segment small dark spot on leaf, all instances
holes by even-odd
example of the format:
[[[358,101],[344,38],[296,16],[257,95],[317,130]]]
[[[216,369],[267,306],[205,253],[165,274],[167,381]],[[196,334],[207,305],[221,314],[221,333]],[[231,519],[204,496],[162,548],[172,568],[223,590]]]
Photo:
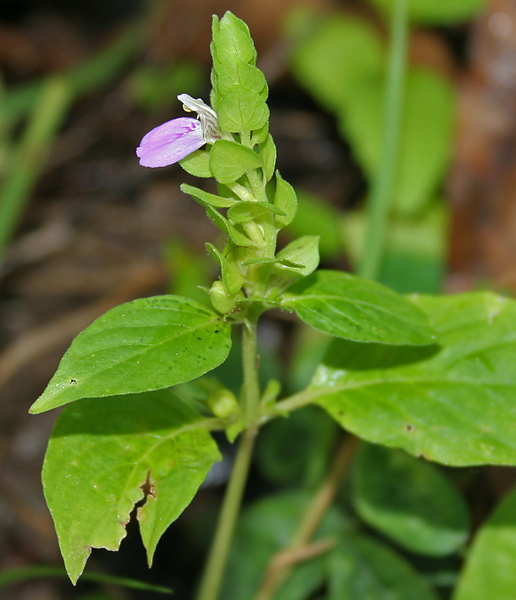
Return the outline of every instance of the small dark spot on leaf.
[[[70,378],[70,385],[77,385],[78,381],[77,383],[77,380],[72,378],[71,380]]]
[[[214,330],[215,335],[216,334],[220,332],[220,330]]]
[[[344,417],[345,415],[345,411],[338,411],[337,415],[340,417]]]
[[[406,432],[413,432],[415,429],[414,425],[413,425],[409,423],[405,423],[403,427]]]
[[[201,337],[197,337],[197,340],[202,341],[202,338]]]

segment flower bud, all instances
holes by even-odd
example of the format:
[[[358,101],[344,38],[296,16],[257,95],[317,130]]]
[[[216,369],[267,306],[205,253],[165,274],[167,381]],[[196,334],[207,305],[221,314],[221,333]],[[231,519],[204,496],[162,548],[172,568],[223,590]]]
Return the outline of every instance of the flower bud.
[[[214,282],[209,292],[210,299],[213,307],[216,311],[222,314],[226,314],[232,311],[236,307],[235,299],[229,295],[222,281],[219,280]]]
[[[229,390],[224,387],[213,392],[207,399],[207,404],[214,415],[219,418],[225,419],[239,412],[239,404],[234,394]]]

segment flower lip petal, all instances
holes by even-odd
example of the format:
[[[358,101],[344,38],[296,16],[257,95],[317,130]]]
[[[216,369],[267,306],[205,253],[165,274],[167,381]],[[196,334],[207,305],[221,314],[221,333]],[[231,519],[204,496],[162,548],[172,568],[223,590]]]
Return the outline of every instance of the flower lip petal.
[[[167,122],[153,129],[144,136],[136,152],[142,166],[153,168],[167,166],[177,162],[203,146],[205,142],[200,121],[189,117],[181,117]]]

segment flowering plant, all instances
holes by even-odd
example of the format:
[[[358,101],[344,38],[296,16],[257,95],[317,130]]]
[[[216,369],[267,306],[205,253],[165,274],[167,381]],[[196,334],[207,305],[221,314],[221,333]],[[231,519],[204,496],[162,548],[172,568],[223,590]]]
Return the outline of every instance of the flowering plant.
[[[93,547],[118,550],[134,505],[150,565],[163,532],[189,504],[220,453],[211,432],[223,431],[238,447],[213,543],[198,590],[198,600],[218,599],[225,572],[232,590],[239,574],[226,566],[257,435],[265,424],[312,404],[327,412],[346,432],[373,444],[360,450],[362,502],[356,506],[365,521],[413,550],[446,554],[462,546],[467,534],[463,505],[438,472],[408,456],[412,455],[448,465],[516,464],[513,415],[516,302],[486,292],[452,297],[404,297],[376,283],[344,272],[319,269],[318,236],[304,236],[277,250],[278,233],[293,221],[297,206],[296,192],[276,169],[276,148],[269,131],[268,87],[262,72],[256,66],[256,51],[247,26],[230,12],[213,20],[211,107],[183,93],[178,99],[198,118],[182,117],[159,126],[144,137],[136,153],[144,167],[161,167],[178,162],[187,172],[201,178],[215,178],[217,194],[184,183],[180,188],[203,206],[210,220],[224,234],[224,247],[205,246],[220,268],[220,278],[209,288],[210,307],[181,296],[167,295],[135,300],[110,310],[76,337],[50,383],[30,411],[38,413],[65,405],[50,439],[43,469],[44,489],[69,577],[75,584]],[[331,598],[352,597],[358,584],[347,566],[360,563],[360,556],[372,557],[372,568],[380,583],[387,567],[397,598],[437,598],[429,583],[415,576],[402,560],[339,520],[322,534],[316,533],[321,503],[318,499],[290,543],[299,561],[324,556],[326,566],[317,572],[319,585],[328,584]],[[279,381],[260,382],[257,335],[260,316],[272,308],[295,313],[302,322],[328,336],[329,346],[307,389],[282,396]],[[373,464],[417,474],[425,468],[426,494],[438,488],[449,501],[446,515],[433,511],[428,531],[400,530],[374,507]],[[242,383],[239,395],[208,374],[228,359],[234,327],[242,332]],[[270,598],[291,572],[285,565],[270,572],[256,598]],[[201,410],[174,386],[196,380],[204,404]],[[352,440],[336,455],[331,477],[338,478],[356,445]],[[402,458],[391,461],[388,447],[406,450]],[[287,509],[299,514],[297,499]],[[242,598],[253,594],[248,582]],[[409,592],[397,580],[410,581]]]

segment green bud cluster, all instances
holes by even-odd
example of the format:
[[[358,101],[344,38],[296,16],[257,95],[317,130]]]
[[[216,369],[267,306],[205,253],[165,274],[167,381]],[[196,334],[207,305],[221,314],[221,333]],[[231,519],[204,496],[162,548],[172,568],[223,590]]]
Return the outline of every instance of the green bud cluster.
[[[276,254],[277,233],[292,222],[297,209],[297,200],[294,188],[276,171],[276,148],[269,131],[268,86],[264,75],[256,66],[257,53],[247,25],[229,11],[220,19],[213,16],[211,53],[213,58],[211,104],[217,115],[220,139],[206,149],[197,151],[180,162],[187,172],[200,177],[213,177],[218,185],[218,195],[184,184],[181,188],[203,206],[212,222],[224,233],[227,241],[225,248],[221,251],[211,244],[207,244],[207,250],[221,268],[221,280],[211,287],[210,296],[214,308],[222,314],[233,314],[237,319],[245,315],[246,308],[252,301],[255,308],[261,303],[264,309],[274,304],[280,293],[292,282],[311,273],[319,265],[318,237],[309,236],[296,240]]]

